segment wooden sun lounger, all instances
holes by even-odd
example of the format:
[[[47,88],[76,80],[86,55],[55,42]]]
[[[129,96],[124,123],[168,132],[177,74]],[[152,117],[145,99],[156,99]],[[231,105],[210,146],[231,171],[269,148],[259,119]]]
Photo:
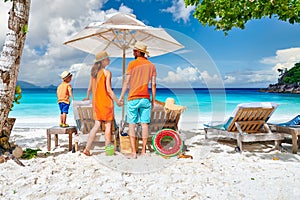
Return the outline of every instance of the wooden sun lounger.
[[[236,150],[242,151],[242,142],[246,142],[269,141],[275,141],[275,148],[278,149],[280,148],[280,141],[284,139],[284,133],[272,132],[266,122],[275,109],[275,107],[268,108],[260,107],[239,107],[236,113],[233,117],[231,122],[226,130],[222,130],[217,128],[211,127],[204,127],[205,133],[205,139],[209,131],[215,131],[219,134],[223,135],[229,138],[237,140],[237,146]]]
[[[77,128],[79,129],[78,133],[87,134],[89,134],[94,125],[95,121],[93,117],[93,110],[91,106],[79,106],[78,105],[77,110],[79,116],[79,120],[77,122]],[[112,122],[112,139],[117,150],[118,147],[117,138],[116,139],[118,132],[118,128],[115,122],[115,120],[113,124]],[[99,133],[104,133],[105,129],[105,127],[104,123],[101,123],[101,127],[100,128]],[[78,141],[75,141],[75,151],[79,150],[78,149]]]
[[[165,128],[169,128],[178,131],[178,122],[179,122],[182,111],[166,111],[163,106],[163,102],[160,102],[160,105],[156,104],[156,106],[152,109],[151,114],[151,121],[148,127],[148,136],[147,149],[150,151],[154,151],[152,147],[152,136],[158,131]],[[140,124],[138,124],[137,128],[136,126],[136,131],[138,138],[142,138],[142,129]],[[129,126],[127,122],[121,121],[120,124],[120,133],[124,132],[125,127]]]
[[[273,124],[269,124],[270,128],[275,131],[278,132],[282,132],[288,134],[292,136],[292,153],[297,154],[298,150],[299,145],[300,147],[300,125],[296,126],[284,126]]]
[[[151,122],[149,125],[149,133],[153,133],[158,131],[164,128],[168,128],[176,130],[178,130],[178,123],[182,112],[180,111],[165,111],[164,108],[160,107],[155,107],[151,112]]]

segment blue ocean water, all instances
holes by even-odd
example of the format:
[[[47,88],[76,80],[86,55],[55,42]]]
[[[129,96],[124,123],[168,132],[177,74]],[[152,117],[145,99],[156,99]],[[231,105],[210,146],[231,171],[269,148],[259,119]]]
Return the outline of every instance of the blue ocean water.
[[[187,109],[183,114],[180,121],[179,127],[185,130],[197,129],[203,127],[203,123],[210,121],[223,121],[226,117],[231,114],[237,104],[248,102],[275,102],[280,104],[280,105],[271,117],[269,121],[274,123],[287,121],[300,113],[300,95],[294,94],[263,93],[256,89],[250,88],[252,89],[163,89],[159,88],[157,91],[157,100],[164,101],[169,97],[175,98],[176,104],[182,105],[187,107]],[[23,89],[22,99],[20,104],[14,106],[13,109],[10,113],[10,117],[16,117],[17,119],[15,127],[24,128],[40,128],[49,127],[59,124],[59,115],[60,115],[56,97],[56,89]],[[82,100],[86,95],[86,89],[73,89],[75,100]],[[72,107],[70,107],[67,122],[72,125],[75,125]],[[121,108],[115,105],[115,116],[118,123],[121,119]],[[121,91],[120,89],[115,89],[116,96],[119,96]]]

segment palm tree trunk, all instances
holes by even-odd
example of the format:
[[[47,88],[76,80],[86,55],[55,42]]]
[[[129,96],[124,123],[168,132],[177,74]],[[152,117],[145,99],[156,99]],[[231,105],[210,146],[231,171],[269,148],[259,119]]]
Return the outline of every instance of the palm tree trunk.
[[[4,126],[8,120],[8,115],[10,111],[13,102],[15,91],[16,83],[18,75],[21,57],[26,37],[29,16],[30,6],[31,0],[13,0],[12,7],[9,13],[8,27],[9,29],[6,35],[6,39],[4,44],[3,49],[0,55],[0,136],[5,130]]]

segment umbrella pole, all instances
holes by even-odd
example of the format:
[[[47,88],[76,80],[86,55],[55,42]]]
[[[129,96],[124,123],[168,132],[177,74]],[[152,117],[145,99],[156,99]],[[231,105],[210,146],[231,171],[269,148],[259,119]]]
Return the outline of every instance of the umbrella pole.
[[[124,85],[125,77],[125,47],[123,47],[123,51],[122,66],[122,87]],[[124,114],[125,110],[124,107],[124,103],[122,106],[122,121],[124,121]]]

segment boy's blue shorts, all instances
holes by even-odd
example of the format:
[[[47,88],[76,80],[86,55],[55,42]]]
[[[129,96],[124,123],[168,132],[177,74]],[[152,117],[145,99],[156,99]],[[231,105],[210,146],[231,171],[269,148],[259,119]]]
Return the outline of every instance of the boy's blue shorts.
[[[142,99],[137,99],[131,100],[127,102],[127,117],[126,121],[130,124],[143,123],[150,123],[151,105],[149,99],[145,98],[140,98]]]
[[[63,102],[60,102],[59,105],[59,107],[62,115],[64,113],[68,114],[69,106],[71,104],[67,104]]]

